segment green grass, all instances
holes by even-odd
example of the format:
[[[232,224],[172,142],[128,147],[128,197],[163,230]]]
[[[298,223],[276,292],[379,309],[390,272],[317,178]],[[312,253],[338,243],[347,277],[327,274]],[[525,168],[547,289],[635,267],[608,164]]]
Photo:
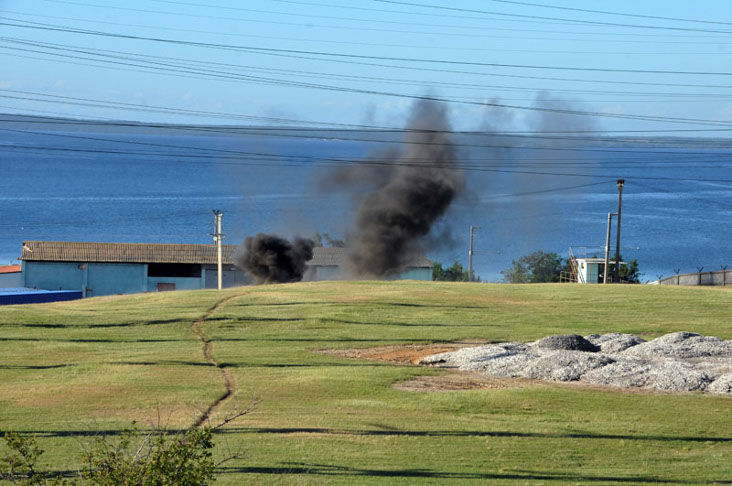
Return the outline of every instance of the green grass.
[[[77,433],[118,430],[133,421],[154,422],[159,414],[173,426],[185,426],[224,391],[221,372],[205,363],[201,343],[190,326],[223,298],[229,298],[202,325],[203,332],[213,340],[213,356],[230,370],[238,389],[225,406],[246,405],[254,395],[263,401],[254,412],[216,439],[219,444],[247,448],[248,457],[227,464],[218,479],[221,484],[446,484],[730,484],[732,472],[732,398],[694,394],[648,394],[545,384],[502,389],[425,393],[395,390],[391,385],[415,376],[446,373],[450,371],[342,358],[312,352],[316,350],[473,339],[526,341],[558,333],[631,332],[649,338],[682,329],[732,339],[732,292],[728,289],[643,286],[507,285],[396,282],[333,282],[243,288],[225,291],[179,292],[93,299],[67,303],[0,308],[0,429],[34,433],[47,452],[45,459],[56,470],[72,468],[80,449]]]

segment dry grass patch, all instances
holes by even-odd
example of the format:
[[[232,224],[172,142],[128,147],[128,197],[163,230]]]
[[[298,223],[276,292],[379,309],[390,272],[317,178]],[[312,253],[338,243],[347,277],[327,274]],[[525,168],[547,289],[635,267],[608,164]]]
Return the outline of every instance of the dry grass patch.
[[[412,364],[417,365],[421,359],[427,356],[452,351],[471,346],[478,346],[488,343],[484,340],[468,340],[450,343],[444,343],[417,345],[392,345],[369,348],[335,349],[329,349],[315,350],[317,353],[352,359],[360,359],[391,362],[397,364]]]

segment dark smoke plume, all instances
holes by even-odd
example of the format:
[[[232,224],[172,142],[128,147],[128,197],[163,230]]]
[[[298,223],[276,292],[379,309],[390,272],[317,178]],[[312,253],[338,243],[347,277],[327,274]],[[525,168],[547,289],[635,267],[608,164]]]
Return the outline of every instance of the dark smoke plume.
[[[383,278],[402,271],[411,258],[420,247],[420,243],[454,200],[463,186],[461,174],[457,169],[457,159],[456,148],[449,133],[450,129],[445,106],[432,101],[418,101],[414,107],[407,128],[406,143],[401,150],[388,150],[377,155],[380,161],[387,164],[387,169],[377,171],[378,185],[372,180],[363,181],[372,184],[372,190],[363,197],[356,219],[354,231],[350,238],[349,269],[352,275]],[[363,175],[364,171],[359,169],[358,174]]]
[[[253,237],[249,236],[245,239],[242,249],[234,256],[235,266],[249,273],[255,280],[257,284],[298,282],[302,280],[306,267],[305,263],[313,258],[313,248],[314,244],[312,240],[297,237],[291,242],[278,236],[260,233]]]

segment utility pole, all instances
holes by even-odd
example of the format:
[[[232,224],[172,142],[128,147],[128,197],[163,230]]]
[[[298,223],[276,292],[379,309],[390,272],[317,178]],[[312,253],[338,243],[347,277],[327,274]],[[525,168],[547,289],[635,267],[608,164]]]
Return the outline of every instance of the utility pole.
[[[470,227],[470,243],[469,252],[468,273],[469,273],[468,277],[468,281],[471,282],[473,281],[473,251],[474,231],[474,227],[472,224]]]
[[[603,284],[607,284],[607,278],[609,270],[609,255],[610,247],[611,231],[612,217],[617,213],[608,213],[608,217],[606,239],[604,265],[603,280]]]
[[[615,266],[615,282],[620,284],[620,249],[621,227],[621,218],[622,196],[623,187],[625,182],[624,179],[617,179],[618,195],[618,200],[617,223],[616,245]]]
[[[222,219],[223,213],[218,210],[212,210],[215,217],[215,233],[211,234],[217,247],[217,258],[218,268],[217,272],[218,282],[218,290],[222,290],[222,279],[223,275],[222,264],[222,241],[224,237],[222,233]]]
[[[469,252],[468,271],[469,275],[468,276],[468,281],[473,283],[474,279],[473,261],[474,251],[474,230],[481,229],[479,226],[475,226],[471,225],[470,228],[470,243]]]

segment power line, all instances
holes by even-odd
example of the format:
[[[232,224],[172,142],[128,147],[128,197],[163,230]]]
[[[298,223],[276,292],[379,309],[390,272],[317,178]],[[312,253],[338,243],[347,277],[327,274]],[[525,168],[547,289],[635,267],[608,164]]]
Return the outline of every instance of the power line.
[[[79,34],[120,38],[178,44],[211,48],[219,48],[239,50],[312,55],[330,57],[338,57],[401,62],[408,62],[438,64],[525,69],[602,72],[648,74],[665,74],[711,76],[732,76],[732,72],[694,71],[657,70],[645,69],[593,68],[588,67],[495,63],[472,61],[461,61],[446,59],[439,59],[351,54],[295,49],[288,49],[200,42],[125,34],[60,27],[49,24],[19,20],[29,25],[5,23],[0,24],[13,27],[59,31]]]
[[[53,152],[60,156],[73,156],[75,160],[86,155],[90,157],[99,154],[106,155],[135,156],[140,163],[163,162],[153,158],[168,159],[175,159],[180,162],[206,164],[267,167],[318,168],[337,168],[347,164],[366,167],[370,165],[391,166],[402,166],[426,168],[431,167],[415,161],[408,163],[362,159],[325,158],[305,155],[281,155],[273,154],[269,157],[265,156],[227,156],[181,153],[171,153],[94,149],[40,146],[25,146],[16,145],[6,148],[6,152],[21,150],[28,152],[48,153]],[[461,171],[528,173],[527,171],[510,171],[494,169],[504,167],[524,168],[524,164],[499,164],[487,165],[461,162],[452,167],[442,166],[433,167],[441,169],[449,168]],[[577,168],[577,167],[552,164],[535,164],[526,166],[526,168]],[[724,183],[732,182],[721,179],[690,179],[673,179],[686,181]],[[645,169],[649,167],[627,166],[614,166],[602,165],[602,169]],[[576,177],[596,177],[592,174],[545,174],[541,175],[562,175]],[[719,169],[719,166],[703,166],[697,165],[689,168],[698,169],[702,168]],[[669,167],[678,170],[686,167]],[[667,178],[654,178],[649,179],[667,180]],[[650,167],[650,169],[665,168],[667,167]],[[254,162],[240,163],[245,160]]]
[[[493,148],[536,151],[548,151],[594,153],[645,155],[654,154],[667,155],[676,153],[668,150],[637,150],[613,149],[609,150],[601,148],[540,146],[525,146],[490,144],[471,144],[455,142],[450,144],[459,147],[484,148]],[[138,142],[86,136],[32,131],[19,129],[0,128],[1,131],[59,137],[116,143],[142,145],[190,150],[203,150],[221,153],[229,153],[249,155],[264,155],[260,153],[255,153],[175,145],[146,142]],[[401,140],[380,140],[351,138],[350,141],[430,146],[444,146],[446,143],[438,142]],[[691,152],[687,150],[677,152],[684,156],[696,155],[709,156],[707,152]]]
[[[480,144],[453,142],[455,146],[463,147],[524,150],[586,152],[641,155],[654,154],[669,155],[678,154],[685,157],[696,156],[710,156],[708,152],[691,152],[687,150],[676,151],[667,149],[661,150],[640,150],[636,149],[626,150],[622,149],[562,147],[550,146],[520,146],[509,144],[484,143]],[[208,126],[128,123],[120,122],[109,122],[101,123],[63,120],[45,120],[36,123],[65,124],[82,124],[104,126],[142,126],[150,128],[189,130],[198,130],[216,133],[233,133],[242,134],[243,127],[236,130],[219,128]],[[284,129],[257,127],[259,128],[247,128],[254,136],[279,136],[293,138],[320,138],[316,133],[325,129],[315,129],[316,136],[293,133],[267,133]],[[534,138],[553,140],[618,142],[627,143],[627,141],[596,137],[577,137],[542,136],[534,132],[528,132]],[[376,139],[372,138],[360,138],[342,135],[339,139],[345,141],[350,141],[374,143],[406,144],[415,143],[408,141]],[[50,96],[62,99],[64,103],[69,100],[95,101],[91,106],[106,106],[93,100],[82,98],[48,95],[38,96]],[[394,129],[382,127],[371,128],[382,128],[381,132],[394,133],[408,133],[416,130],[402,129]],[[493,134],[482,132],[456,132],[444,130],[435,132],[458,134],[466,134],[488,136]],[[0,94],[0,97],[6,97],[48,102],[55,101],[35,98],[10,96]],[[139,105],[122,102],[121,107],[133,109]],[[6,90],[0,89],[0,92],[29,93],[17,90]],[[41,134],[37,132],[19,130],[17,132]],[[86,103],[79,103],[86,107],[90,105]],[[114,140],[100,139],[104,141],[114,142]],[[176,147],[190,149],[196,147]],[[422,131],[428,133],[434,131],[428,130]],[[293,128],[285,129],[292,132]],[[110,106],[117,106],[116,102]]]
[[[259,161],[263,157],[274,159],[305,162],[313,166],[324,166],[337,167],[346,164],[357,165],[367,167],[375,166],[406,167],[417,167],[422,169],[435,168],[452,168],[458,170],[502,173],[568,177],[611,178],[616,178],[616,175],[602,174],[585,174],[531,170],[514,170],[490,168],[491,167],[459,164],[451,165],[426,165],[417,159],[399,160],[387,160],[372,158],[362,159],[304,156],[296,154],[281,154],[241,151],[228,151],[216,149],[202,149],[197,146],[192,149],[216,152],[226,152],[229,157],[245,158],[252,157]],[[40,134],[60,137],[133,144],[172,148],[187,148],[187,147],[147,142],[121,141],[96,137],[72,136],[65,134],[58,134],[37,132]],[[732,183],[732,180],[719,179],[639,176],[633,176],[633,179],[646,180],[666,180],[700,182]],[[200,156],[181,154],[177,157],[188,158],[195,158]],[[86,152],[110,152],[90,149]],[[19,130],[1,129],[5,131],[23,132]],[[234,161],[233,165],[243,165]],[[225,156],[216,158],[225,158]]]
[[[567,18],[522,14],[515,14],[502,12],[433,5],[418,3],[393,0],[371,0],[380,3],[400,5],[430,9],[434,9],[486,15],[495,15],[507,17],[538,20],[548,20],[584,24],[604,26],[634,28],[660,30],[664,30],[726,34],[732,33],[732,31],[676,27],[652,25],[632,24],[574,19]]]
[[[488,197],[482,197],[480,201],[495,199],[500,199],[512,197],[526,196],[550,193],[567,191],[574,189],[589,187],[606,184],[614,183],[616,179],[610,179],[599,182],[577,185],[557,187],[539,190],[497,195]]]
[[[354,80],[361,81],[370,81],[407,84],[423,86],[454,87],[468,89],[484,90],[488,88],[513,91],[528,91],[535,92],[544,89],[537,87],[521,87],[449,82],[427,82],[423,80],[350,75],[335,73],[325,73],[321,71],[310,71],[268,68],[248,65],[244,65],[171,57],[164,57],[133,53],[115,50],[92,48],[86,48],[65,44],[29,41],[25,39],[16,38],[0,37],[2,41],[22,44],[52,49],[60,48],[97,55],[97,53],[108,54],[123,54],[127,56],[134,56],[138,58],[173,61],[196,65],[219,66],[230,68],[269,72],[313,75],[309,77],[318,77]],[[648,92],[610,91],[567,89],[553,89],[552,92],[580,93],[587,94],[608,95],[649,96],[667,96],[691,98],[695,101],[700,98],[709,97],[731,97],[732,93],[727,94],[715,93],[688,93]]]
[[[411,95],[407,94],[310,83],[297,82],[279,79],[240,75],[226,72],[210,72],[194,71],[177,69],[176,65],[174,70],[169,67],[156,67],[152,68],[173,72],[184,72],[207,75],[212,77],[276,85],[333,91],[394,97],[416,100],[423,100],[464,104],[476,106],[487,106],[517,110],[523,110],[573,115],[594,116],[612,118],[675,123],[693,124],[728,125],[732,122],[678,117],[667,117],[611,113],[525,106],[486,102],[453,99],[444,97]],[[210,47],[210,45],[183,41],[174,41],[117,34],[110,34],[113,37],[131,38],[154,41],[180,43],[197,46]],[[72,31],[76,33],[107,36],[108,34],[82,31]],[[116,61],[107,61],[115,64],[132,65],[129,63]],[[78,58],[78,56],[56,54],[62,57]],[[30,28],[37,28],[33,26],[26,26]]]
[[[411,15],[435,17],[445,17],[467,19],[475,20],[475,16],[447,14],[444,11],[439,13],[432,13],[413,11],[402,11],[353,6],[349,5],[305,1],[299,0],[271,0],[269,1],[280,3],[315,6],[321,6],[353,10],[370,11],[384,13],[398,13]],[[615,12],[564,7],[555,6],[543,4],[535,4],[524,2],[501,0],[488,0],[493,2],[557,9],[562,10],[604,14],[629,17],[655,19],[656,20],[669,20],[710,24],[725,25],[732,25],[732,23],[670,17],[666,17],[646,15],[621,13]],[[536,22],[539,23],[547,23],[552,24],[557,22]],[[562,22],[564,25],[568,22]]]
[[[502,77],[516,79],[525,79],[591,83],[626,85],[698,88],[717,88],[730,89],[732,86],[726,85],[652,82],[608,80],[554,77],[482,72],[448,69],[438,69],[419,66],[412,66],[385,64],[337,58],[325,58],[273,52],[251,49],[240,46],[220,44],[211,44],[165,39],[152,38],[139,36],[127,36],[95,31],[72,29],[56,26],[49,24],[12,19],[8,19],[18,22],[25,22],[25,24],[0,24],[23,28],[58,31],[81,34],[107,36],[129,38],[135,40],[147,40],[177,44],[190,45],[198,47],[228,50],[242,50],[246,52],[272,56],[293,58],[358,65],[425,72],[434,72],[481,76]]]
[[[198,7],[202,7],[208,10],[213,9],[282,15],[300,17],[324,19],[353,21],[375,23],[382,23],[400,25],[409,25],[425,27],[440,27],[464,29],[477,29],[484,30],[484,27],[478,27],[462,24],[458,25],[452,24],[430,24],[389,20],[385,20],[382,18],[364,18],[344,17],[315,14],[308,14],[291,12],[275,11],[218,5],[209,3],[204,4],[195,2],[168,0],[152,0],[153,2],[174,5],[180,5]],[[491,26],[491,30],[524,31],[543,32],[540,30],[533,30],[509,28],[502,28]],[[564,26],[572,26],[578,22],[573,19],[569,19],[564,21],[551,23],[558,23]],[[576,32],[576,34],[589,35],[607,35],[607,32]],[[481,18],[462,16],[461,18],[475,21],[486,20]],[[575,34],[575,32],[569,32],[565,31],[547,31],[552,33]],[[539,23],[532,20],[518,20],[518,21],[530,23]],[[382,12],[394,13],[394,10],[379,10]],[[402,12],[412,16],[414,12]],[[162,13],[173,14],[176,12],[159,12]],[[729,23],[718,23],[722,25],[732,25]],[[732,33],[728,31],[720,31],[723,33]],[[618,24],[624,27],[628,25]],[[642,35],[649,36],[649,34],[639,34]],[[713,21],[708,23],[716,24]],[[501,20],[505,21],[507,19],[503,18]],[[712,31],[719,34],[720,32]]]
[[[576,148],[546,147],[542,146],[526,147],[521,145],[464,143],[453,141],[451,145],[457,147],[522,150],[555,150],[562,151],[566,150],[612,154],[623,154],[623,162],[633,161],[638,159],[629,157],[625,154],[640,156],[643,161],[648,154],[655,154],[667,156],[677,155],[683,158],[685,163],[687,159],[699,159],[709,157],[716,157],[710,161],[727,162],[732,162],[729,154],[725,153],[691,152],[687,150],[675,151],[670,149],[660,150],[635,149],[627,150],[608,148],[589,149],[585,148]],[[209,126],[198,126],[158,124],[124,123],[108,122],[104,123],[90,122],[83,123],[63,122],[59,124],[116,127],[131,127],[204,132],[205,133],[258,137],[300,138],[320,140],[324,137],[319,132],[299,134],[299,129],[291,128],[286,131],[261,129],[254,127],[246,129],[219,129]],[[358,138],[353,135],[343,134],[337,137],[337,141],[414,145],[432,146],[444,144],[435,142],[419,142],[408,140],[368,138]],[[624,139],[608,139],[588,137],[547,137],[535,135],[531,138],[567,141],[599,141],[627,143]],[[579,165],[577,161],[567,161],[563,158],[533,158],[529,159],[523,158],[513,163],[521,164],[525,161],[547,160],[552,161],[561,161],[568,165]],[[26,121],[0,119],[0,122],[22,123]],[[40,120],[27,123],[50,124],[54,126],[54,122],[45,122]],[[27,130],[17,130],[24,133],[39,134],[44,132],[35,132]],[[388,133],[412,133],[408,130],[387,132]],[[459,135],[460,132],[440,131],[447,134]],[[482,135],[492,136],[485,133],[474,133],[475,136]],[[102,141],[117,142],[112,139],[102,139]],[[190,149],[195,147],[179,147],[175,147]],[[355,133],[369,133],[363,131],[359,131]],[[585,164],[593,165],[593,161]],[[423,133],[433,133],[428,130]],[[724,156],[724,160],[717,159]]]
[[[732,204],[728,204],[713,200],[709,199],[702,198],[686,193],[680,193],[676,191],[672,191],[643,182],[644,183],[635,183],[642,187],[646,187],[653,190],[676,195],[681,195],[707,204],[719,206],[732,209]]]
[[[305,42],[344,45],[351,45],[373,47],[387,47],[396,48],[483,52],[495,52],[496,48],[488,48],[476,46],[453,46],[418,44],[404,44],[350,41],[343,39],[333,40],[298,37],[270,36],[247,33],[214,31],[195,29],[188,29],[140,24],[113,22],[94,19],[48,15],[15,11],[11,10],[4,10],[5,14],[79,22],[119,26],[127,28],[134,27],[159,31],[163,30],[168,31],[250,38],[258,38],[282,41]],[[679,51],[670,52],[616,51],[602,51],[515,49],[500,48],[500,52],[522,52],[556,54],[599,54],[631,56],[636,55],[680,55]],[[505,29],[514,32],[536,32],[579,35],[607,35],[607,33],[583,32],[549,31],[529,29]],[[697,55],[719,55],[719,51],[701,52],[684,52],[684,54]],[[650,41],[642,40],[635,41],[624,39],[619,42],[637,43],[647,43]],[[485,38],[517,38],[514,36],[497,36],[486,35]],[[538,40],[548,40],[545,38],[534,38],[530,37],[527,39]],[[569,39],[552,39],[556,40],[571,40]]]
[[[686,22],[707,24],[732,26],[731,22],[724,22],[704,20],[674,17],[668,17],[653,15],[633,14],[609,11],[578,8],[560,6],[534,3],[525,2],[510,0],[487,0],[496,3],[511,4],[516,5],[536,7],[586,13],[592,13],[626,17],[652,19],[657,20],[668,20],[682,22]]]
[[[305,24],[290,22],[225,16],[218,16],[203,14],[191,14],[180,12],[176,12],[137,8],[95,4],[63,0],[42,0],[47,2],[71,5],[135,12],[194,18],[199,19],[204,18],[216,20],[237,21],[241,22],[301,27],[305,26],[341,30],[357,30],[369,32],[386,32],[417,35],[433,35],[437,34],[448,37],[475,37],[482,38],[495,36],[480,34],[474,34],[462,32],[445,32],[423,31],[405,30],[357,26],[314,24],[309,22]],[[442,26],[448,28],[452,27],[464,29],[466,26],[450,26],[442,24],[423,24],[404,22],[405,25]],[[308,17],[308,14],[294,14],[292,15]],[[521,22],[540,23],[521,20],[517,20]],[[342,18],[339,20],[348,20]]]
[[[158,123],[131,121],[111,120],[107,118],[86,116],[97,120],[86,120],[83,115],[75,115],[79,118],[57,118],[65,116],[56,112],[41,110],[27,110],[54,115],[54,118],[38,117],[31,119],[0,119],[0,122],[63,125],[82,125],[155,128],[177,130],[198,130],[218,133],[237,134],[248,131],[255,131],[258,136],[261,132],[276,131],[286,132],[291,131],[323,133],[335,132],[384,133],[445,133],[457,135],[478,135],[491,137],[504,136],[532,136],[550,134],[564,134],[569,136],[555,138],[563,140],[598,140],[594,138],[584,138],[574,135],[591,134],[606,134],[618,133],[645,134],[731,132],[732,128],[686,129],[624,130],[497,130],[452,130],[399,128],[378,125],[348,124],[306,120],[266,117],[217,112],[204,112],[130,103],[122,103],[99,100],[17,90],[0,89],[0,91],[56,98],[94,102],[104,107],[118,109],[127,106],[146,108],[152,113],[171,111],[180,111],[184,113],[201,114],[215,118],[219,117],[225,119],[238,118],[244,120],[277,123],[291,123],[297,126],[256,126],[252,125],[242,126]],[[716,141],[719,139],[683,139],[684,143]],[[634,141],[635,139],[618,139],[623,142]],[[16,114],[12,116],[26,117],[30,115]]]
[[[140,24],[121,23],[72,17],[55,16],[6,10],[5,13],[17,15],[57,19],[91,23],[122,26],[126,28],[133,27],[184,32],[201,33],[219,35],[262,38],[266,39],[314,42],[371,46],[393,46],[409,48],[440,49],[475,51],[490,51],[491,49],[476,47],[446,47],[427,45],[401,45],[348,41],[341,39],[336,41],[319,39],[261,35],[176,28],[161,26],[148,26]],[[436,32],[432,30],[428,32],[370,28],[366,29],[354,27],[347,29],[412,34],[438,35],[444,37],[468,37],[509,39],[564,41],[577,41],[577,38],[531,37],[510,35],[511,32],[528,32],[569,35],[614,35],[606,32],[574,32],[532,29],[502,28],[491,27],[491,31],[496,30],[505,31],[509,33],[498,35]],[[583,39],[583,42],[665,44],[701,45],[712,43],[716,45],[729,43],[712,36],[690,36],[686,38],[706,38],[710,41],[661,41],[648,39],[663,36],[654,34],[623,33],[621,39]],[[254,19],[239,19],[226,17],[225,20],[237,20],[246,22],[257,23],[277,24],[302,27],[312,25],[285,22],[267,21],[262,21]],[[101,8],[121,8],[128,11],[128,8],[87,4]],[[320,26],[326,28],[341,29],[346,27],[340,26]],[[646,39],[627,39],[627,36],[643,37]],[[160,11],[156,13],[176,15],[177,13]],[[566,51],[566,53],[590,53],[581,51]],[[645,54],[641,52],[629,52],[626,54]],[[457,16],[457,18],[471,18],[475,21],[474,17]],[[377,11],[394,12],[389,10],[373,9]],[[188,15],[192,17],[208,17],[199,15]],[[339,6],[343,8],[356,8],[354,7]],[[649,54],[665,54],[663,53],[645,53]],[[703,54],[719,54],[713,52]],[[415,12],[408,15],[414,16]],[[445,15],[434,15],[440,17]]]
[[[371,19],[314,14],[301,13],[289,11],[276,11],[209,4],[205,4],[190,2],[167,0],[150,0],[154,2],[175,5],[179,5],[199,7],[203,7],[207,10],[214,9],[255,13],[275,14],[276,15],[323,19],[343,21],[352,21],[382,24],[402,25],[424,27],[430,27],[451,28],[475,30],[484,30],[484,27],[472,26],[467,25],[423,23],[392,20],[387,20],[382,18],[376,19]],[[160,13],[178,15],[177,12],[158,12]],[[499,28],[493,30],[513,30]],[[250,21],[250,19],[235,19],[238,20],[245,20]],[[157,12],[159,11],[147,11],[150,12]],[[200,17],[198,14],[194,16]]]
[[[58,221],[58,220],[43,222],[24,221],[16,223],[0,223],[0,227],[11,227],[20,226],[24,227],[45,226],[87,225],[88,224],[94,224],[104,222],[109,222],[109,219],[105,218],[104,219],[94,220],[89,219],[73,221]],[[202,214],[202,211],[189,212],[183,212],[185,213],[167,214],[164,216],[149,216],[147,215],[143,218],[138,217],[122,218],[115,218],[111,223],[127,221],[153,221],[176,220],[180,219],[182,217]]]

